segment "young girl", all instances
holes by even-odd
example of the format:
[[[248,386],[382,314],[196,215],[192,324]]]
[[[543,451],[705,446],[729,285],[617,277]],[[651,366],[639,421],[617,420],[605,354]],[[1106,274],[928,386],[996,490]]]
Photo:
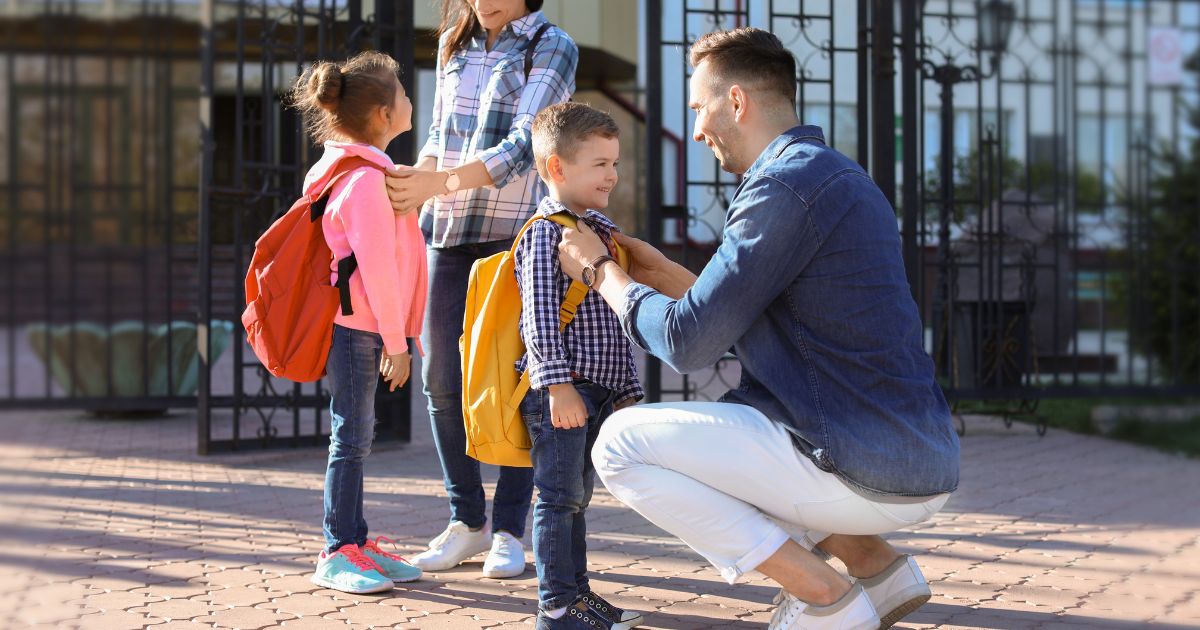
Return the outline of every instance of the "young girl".
[[[412,105],[398,79],[399,65],[387,55],[367,51],[343,63],[319,62],[298,78],[292,92],[293,103],[304,115],[313,140],[324,144],[324,155],[305,177],[305,194],[318,195],[344,159],[360,158],[379,166],[361,165],[341,177],[330,192],[322,223],[324,236],[333,253],[331,281],[337,283],[337,262],[354,254],[359,265],[349,278],[352,309],[336,315],[332,345],[326,366],[331,397],[331,435],[324,494],[324,548],[311,581],[320,586],[357,594],[390,590],[395,582],[409,582],[421,577],[421,570],[367,539],[367,525],[363,515],[363,462],[373,444],[375,420],[373,406],[378,370],[392,389],[403,385],[409,376],[410,360],[408,341],[421,333],[426,293],[426,266],[423,240],[415,214],[394,214],[385,189],[384,170],[393,163],[383,150],[399,134],[411,128]]]

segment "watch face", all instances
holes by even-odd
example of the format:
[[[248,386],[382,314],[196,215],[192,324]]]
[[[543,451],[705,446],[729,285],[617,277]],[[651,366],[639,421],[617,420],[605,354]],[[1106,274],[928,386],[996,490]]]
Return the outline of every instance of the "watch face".
[[[591,288],[595,280],[596,272],[594,268],[589,266],[584,268],[581,275],[584,285]]]

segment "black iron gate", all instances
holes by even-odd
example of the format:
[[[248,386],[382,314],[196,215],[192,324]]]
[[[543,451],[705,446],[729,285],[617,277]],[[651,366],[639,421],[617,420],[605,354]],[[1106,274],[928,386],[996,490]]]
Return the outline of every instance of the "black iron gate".
[[[926,325],[926,342],[949,398],[1001,400],[1000,411],[1032,413],[1042,397],[1200,395],[1200,200],[1197,195],[1200,82],[1200,1],[984,0],[816,2],[797,0],[646,0],[646,48],[650,238],[691,268],[701,267],[715,249],[735,178],[721,171],[705,146],[673,139],[690,137],[694,118],[686,108],[687,48],[701,33],[748,24],[773,31],[797,55],[800,119],[823,126],[830,144],[861,162],[896,206],[910,284]],[[709,373],[668,383],[660,390],[667,396],[706,397],[724,390],[709,383],[729,384],[732,357]]]
[[[889,197],[894,196],[895,182],[892,45],[872,48],[875,37],[892,42],[892,2],[813,2],[770,0],[647,0],[646,5],[646,68],[648,233],[649,239],[684,265],[698,272],[716,250],[728,204],[739,178],[724,171],[705,145],[689,141],[695,117],[687,106],[688,48],[700,35],[714,30],[754,26],[774,32],[796,56],[799,84],[797,103],[801,120],[824,127],[828,143],[870,168]],[[679,376],[652,359],[646,376],[651,398],[710,398],[737,384],[737,361],[729,355],[708,371]],[[858,124],[875,119],[881,123]]]
[[[328,429],[323,413],[326,397],[319,383],[301,387],[268,378],[245,346],[241,330],[242,280],[254,241],[271,219],[295,199],[305,170],[318,156],[302,135],[297,117],[280,103],[282,93],[305,64],[317,58],[340,59],[367,47],[387,51],[401,61],[406,88],[412,91],[414,33],[411,1],[382,2],[369,14],[360,0],[240,0],[93,2],[15,2],[0,20],[0,217],[0,327],[0,409],[65,408],[117,414],[158,414],[168,409],[198,407],[199,451],[319,443]],[[410,393],[379,395],[380,437],[408,437]],[[405,134],[388,150],[398,162],[412,162],[412,134]]]
[[[377,2],[376,13],[364,16],[362,0],[297,0],[288,4],[262,0],[207,0],[202,5],[203,58],[200,107],[204,148],[200,196],[200,321],[239,321],[244,299],[242,281],[256,239],[298,196],[305,171],[320,156],[303,134],[302,121],[281,101],[292,80],[315,59],[343,59],[366,48],[386,51],[402,63],[406,91],[413,93],[413,2]],[[198,440],[200,452],[249,446],[321,444],[328,436],[327,393],[320,382],[302,385],[271,377],[243,343],[240,326],[235,326],[230,372],[217,377],[216,362],[210,359],[216,338],[229,332],[219,329],[201,337]],[[381,388],[376,400],[379,438],[409,437],[409,386],[392,394]],[[411,163],[414,154],[411,134],[403,134],[387,151],[399,163]]]
[[[686,47],[703,32],[746,24],[772,29],[798,56],[800,117],[825,128],[831,144],[864,164],[896,205],[910,283],[926,323],[926,344],[953,399],[999,399],[1028,412],[1045,396],[1194,396],[1200,394],[1200,177],[1200,81],[1200,0],[644,0],[648,236],[691,268],[700,268],[715,248],[734,179],[721,171],[705,147],[689,141],[692,119],[686,104]],[[316,157],[278,97],[303,65],[316,58],[340,58],[370,46],[400,58],[412,93],[412,3],[351,0],[88,2],[15,2],[0,22],[0,300],[0,408],[73,408],[127,413],[199,405],[201,450],[318,442],[325,431],[322,389],[271,381],[248,355],[238,330],[243,272],[256,234],[295,197],[304,170]],[[736,361],[728,358],[708,373],[682,378],[652,363],[646,380],[653,397],[706,397],[735,381]],[[381,401],[384,438],[407,427],[408,399]],[[410,133],[390,149],[398,162],[411,161]]]
[[[194,405],[196,384],[196,189],[198,185],[198,135],[177,133],[197,117],[198,56],[194,5],[165,0],[147,4],[126,16],[104,3],[54,2],[13,2],[0,19],[0,265],[0,327],[0,408],[81,408],[103,413],[136,413]]]
[[[1040,397],[1194,395],[1200,392],[1200,319],[1198,258],[1200,199],[1184,190],[1197,171],[1197,123],[1200,4],[1194,0],[1134,2],[990,2],[906,3],[917,62],[905,72],[923,79],[904,117],[917,126],[904,161],[905,200],[916,214],[907,232],[910,268],[917,270],[917,292],[932,333],[929,343],[948,394],[955,399],[1005,399],[1030,412]]]

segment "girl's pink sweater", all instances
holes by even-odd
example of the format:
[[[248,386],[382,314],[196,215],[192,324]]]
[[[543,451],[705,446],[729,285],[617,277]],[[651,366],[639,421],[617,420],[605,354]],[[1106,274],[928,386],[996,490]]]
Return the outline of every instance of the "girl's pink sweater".
[[[322,222],[324,236],[334,255],[331,265],[331,283],[337,282],[337,261],[355,253],[359,268],[349,278],[353,315],[342,315],[340,308],[334,322],[346,328],[379,333],[389,355],[407,351],[407,337],[419,337],[422,329],[427,287],[425,246],[416,211],[400,217],[394,213],[387,195],[383,171],[363,166],[344,176],[332,190]],[[316,194],[326,183],[336,162],[344,157],[357,156],[386,167],[393,164],[385,153],[370,145],[329,141],[325,143],[324,155],[305,177],[305,194]]]

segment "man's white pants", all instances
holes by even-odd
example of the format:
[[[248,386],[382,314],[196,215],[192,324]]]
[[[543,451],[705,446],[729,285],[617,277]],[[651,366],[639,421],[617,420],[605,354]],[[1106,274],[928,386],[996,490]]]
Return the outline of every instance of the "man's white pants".
[[[878,535],[926,520],[942,507],[949,494],[927,498],[875,501],[858,494],[832,474],[823,471],[796,449],[788,431],[752,407],[731,403],[683,402],[639,405],[618,412],[606,420],[592,453],[597,473],[610,492],[654,524],[676,536],[714,565],[731,585],[741,575],[756,568],[790,538],[810,549],[830,534]]]

